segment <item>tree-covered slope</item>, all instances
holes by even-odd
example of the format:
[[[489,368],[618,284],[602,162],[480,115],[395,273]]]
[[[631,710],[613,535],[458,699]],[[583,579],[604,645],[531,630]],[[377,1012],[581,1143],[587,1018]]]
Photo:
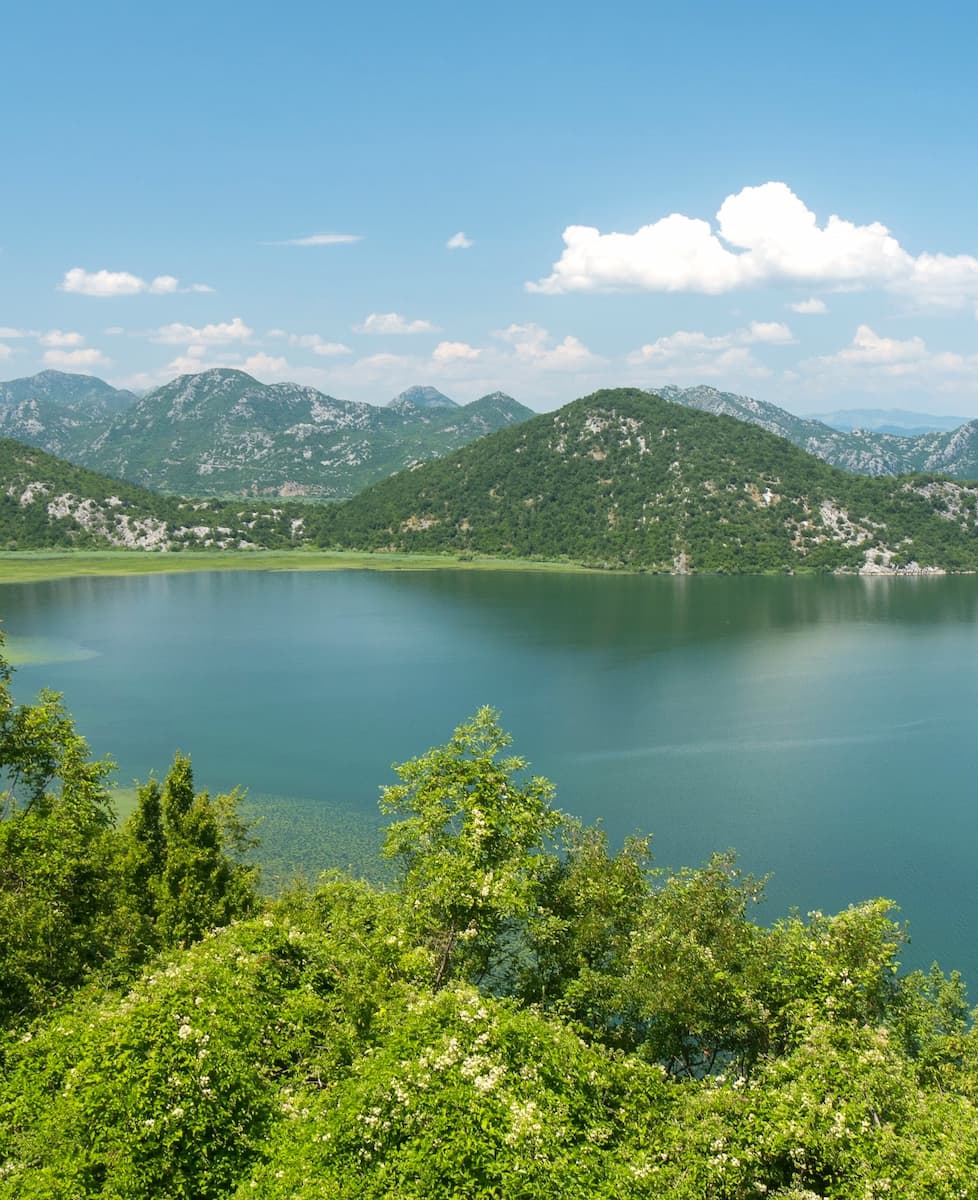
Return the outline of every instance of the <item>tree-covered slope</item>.
[[[973,569],[978,566],[978,490],[935,478],[863,478],[833,468],[781,438],[738,420],[700,412],[633,389],[603,391],[484,439],[448,457],[387,479],[346,503],[316,515],[314,530],[320,544],[378,549],[455,551],[552,558],[671,571],[738,571],[847,568],[873,570],[908,568]]]
[[[229,549],[288,547],[302,542],[302,510],[282,505],[232,503],[161,496],[138,486],[103,476],[11,439],[0,439],[0,548],[11,550],[54,548],[94,548],[111,547],[160,550],[191,549],[209,547]]]
[[[908,435],[868,428],[838,429],[817,419],[800,417],[767,402],[705,386],[682,388],[669,385],[656,390],[656,394],[675,402],[704,411],[732,416],[784,437],[830,464],[851,472],[870,475],[894,475],[915,472],[939,472],[957,479],[978,480],[978,421],[967,422],[949,430]]]
[[[160,490],[191,495],[232,494],[308,495],[329,498],[345,497],[404,467],[450,451],[482,435],[527,418],[531,412],[508,397],[466,406],[432,401],[428,389],[413,389],[386,408],[336,399],[309,387],[286,383],[266,385],[237,370],[217,369],[178,378],[138,400],[79,452],[79,460],[98,470]]]

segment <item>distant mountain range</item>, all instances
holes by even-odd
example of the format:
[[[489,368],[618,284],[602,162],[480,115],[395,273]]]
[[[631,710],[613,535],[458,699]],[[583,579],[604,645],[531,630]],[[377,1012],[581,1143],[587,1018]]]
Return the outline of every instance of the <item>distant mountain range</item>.
[[[949,431],[967,423],[967,418],[951,415],[938,415],[898,409],[870,409],[862,408],[833,411],[829,413],[809,414],[812,419],[817,420],[833,428],[847,432],[856,429],[860,429],[906,436]]]
[[[924,476],[901,479],[856,476],[830,466],[785,439],[740,420],[696,410],[691,404],[680,405],[636,389],[605,390],[484,438],[444,458],[381,481],[347,502],[311,512],[308,530],[321,545],[388,551],[446,551],[544,558],[663,571],[758,572],[808,569],[883,572],[978,568],[978,488]],[[702,408],[722,395],[696,388]]]
[[[238,370],[217,369],[180,377],[140,397],[89,377],[50,372],[0,385],[0,434],[42,448],[91,469],[161,491],[190,495],[259,495],[345,497],[396,471],[451,451],[485,434],[529,418],[533,411],[498,391],[462,407],[433,388],[410,388],[385,407],[339,400],[308,387],[285,383],[266,385]]]
[[[0,434],[42,448],[77,464],[160,491],[199,496],[267,495],[343,499],[398,471],[447,454],[483,436],[530,419],[534,412],[500,391],[461,406],[433,387],[411,387],[383,406],[339,400],[309,387],[286,383],[265,385],[239,370],[217,369],[180,377],[144,395],[117,389],[93,377],[49,371],[0,385]],[[865,475],[893,475],[914,472],[942,473],[957,479],[978,479],[978,420],[951,429],[911,434],[886,432],[902,418],[897,411],[850,410],[854,429],[834,428],[823,420],[797,416],[773,404],[706,386],[683,388],[667,385],[654,393],[684,406],[736,418],[775,433],[834,466]],[[841,424],[847,413],[827,414]]]
[[[668,385],[650,390],[656,394],[680,404],[712,413],[732,416],[777,434],[831,464],[852,472],[869,475],[893,475],[914,472],[942,473],[957,479],[978,480],[978,421],[967,422],[952,430],[907,436],[866,429],[842,431],[816,419],[800,417],[770,403],[705,386],[682,388]]]

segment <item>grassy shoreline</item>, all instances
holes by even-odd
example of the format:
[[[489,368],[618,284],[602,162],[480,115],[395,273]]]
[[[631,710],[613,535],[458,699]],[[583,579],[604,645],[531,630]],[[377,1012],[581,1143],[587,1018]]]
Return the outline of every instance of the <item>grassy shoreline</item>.
[[[122,576],[142,574],[227,570],[304,571],[355,570],[483,570],[563,572],[584,572],[592,569],[574,563],[476,556],[461,558],[454,555],[313,551],[224,551],[181,553],[118,550],[114,551],[21,551],[0,553],[0,583],[32,582],[84,576]]]

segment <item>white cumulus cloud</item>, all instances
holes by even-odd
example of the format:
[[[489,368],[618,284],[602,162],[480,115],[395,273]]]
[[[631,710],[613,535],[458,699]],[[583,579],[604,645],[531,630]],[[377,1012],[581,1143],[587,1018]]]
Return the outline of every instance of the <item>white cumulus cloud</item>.
[[[276,376],[287,370],[288,366],[287,360],[281,356],[272,356],[262,352],[258,352],[244,359],[243,369],[247,372],[255,375],[270,376]]]
[[[443,364],[450,362],[472,360],[478,358],[482,351],[466,343],[445,341],[437,345],[432,354],[432,358],[435,363]]]
[[[353,327],[355,332],[363,334],[418,334],[439,332],[438,327],[428,320],[418,319],[410,320],[395,312],[389,313],[371,313],[358,325]]]
[[[514,323],[494,335],[510,345],[518,361],[542,370],[569,371],[583,369],[603,363],[603,359],[593,353],[576,337],[569,335],[555,345],[548,331],[535,324],[518,324]]]
[[[857,329],[850,344],[833,354],[810,358],[799,364],[805,375],[827,389],[837,391],[842,387],[884,391],[897,387],[957,393],[962,387],[972,389],[978,384],[978,354],[931,350],[920,336],[893,338],[879,334],[870,326],[862,324]]]
[[[229,322],[207,324],[201,328],[182,323],[173,323],[162,326],[153,334],[151,340],[161,344],[175,345],[192,343],[199,345],[221,345],[250,340],[254,331],[246,325],[240,317],[235,317]]]
[[[445,244],[447,248],[453,250],[470,248],[474,245],[474,241],[467,236],[464,232],[460,231],[450,237]]]
[[[44,353],[43,360],[46,366],[73,369],[108,366],[112,362],[100,351],[93,348],[84,349],[49,349]]]
[[[0,339],[19,339],[34,336],[30,331],[22,329],[11,327],[0,326]]]
[[[662,378],[714,378],[738,374],[757,378],[769,375],[771,371],[756,359],[750,347],[756,345],[791,345],[795,340],[789,327],[783,323],[754,321],[747,327],[720,335],[709,335],[701,331],[680,330],[647,343],[627,357],[631,366],[653,366]]]
[[[161,295],[172,294],[182,291],[207,292],[214,291],[207,284],[193,284],[186,288],[181,288],[179,280],[173,275],[160,275],[148,281],[129,272],[114,272],[103,269],[91,273],[80,266],[67,271],[59,287],[62,291],[100,298],[130,296],[144,293]]]
[[[67,332],[54,329],[41,334],[38,339],[41,345],[48,347],[77,347],[83,345],[85,339],[81,333],[73,331]]]
[[[565,248],[548,277],[526,285],[529,291],[550,294],[573,292],[637,290],[715,294],[762,285],[813,283],[841,287],[876,286],[932,304],[952,306],[978,297],[978,258],[969,255],[909,254],[882,223],[858,224],[833,214],[822,226],[815,215],[784,182],[769,182],[726,197],[716,215],[716,230],[708,221],[674,213],[640,228],[634,233],[603,233],[591,226],[568,226],[563,233]]]
[[[804,300],[788,304],[787,307],[793,312],[804,315],[824,315],[829,311],[825,302],[819,298],[813,297]]]

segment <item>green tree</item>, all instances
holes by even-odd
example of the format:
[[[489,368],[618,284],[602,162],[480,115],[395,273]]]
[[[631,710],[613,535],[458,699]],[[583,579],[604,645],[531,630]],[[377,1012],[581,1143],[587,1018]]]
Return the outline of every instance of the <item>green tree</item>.
[[[380,806],[386,812],[405,816],[388,828],[383,853],[402,864],[404,897],[413,920],[431,954],[434,988],[461,974],[480,980],[498,965],[503,936],[511,922],[528,917],[535,907],[548,858],[542,852],[563,816],[550,805],[555,790],[547,780],[536,776],[522,782],[518,777],[528,765],[519,757],[499,757],[511,742],[493,708],[482,707],[469,722],[458,727],[448,743],[394,768],[402,782],[383,789]]]
[[[126,844],[126,869],[134,900],[143,917],[148,940],[161,947],[188,945],[210,930],[257,911],[256,870],[242,862],[242,854],[255,843],[248,837],[248,827],[237,814],[241,795],[236,791],[212,797],[206,792],[195,792],[190,758],[177,754],[162,786],[154,779],[139,789],[137,807],[122,833]]]
[[[107,964],[128,940],[128,914],[117,906],[120,893],[112,809],[106,785],[111,761],[91,759],[85,740],[78,733],[58,694],[44,691],[35,704],[14,704],[10,690],[11,669],[0,656],[0,877],[0,1024],[28,1018]]]

